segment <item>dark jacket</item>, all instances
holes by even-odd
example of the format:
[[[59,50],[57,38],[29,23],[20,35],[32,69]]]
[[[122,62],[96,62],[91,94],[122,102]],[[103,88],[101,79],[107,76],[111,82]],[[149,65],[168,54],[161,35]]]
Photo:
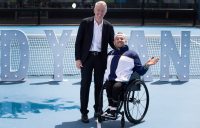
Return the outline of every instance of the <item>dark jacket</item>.
[[[75,60],[81,60],[84,65],[84,63],[89,53],[90,48],[92,43],[93,34],[94,22],[94,17],[91,17],[83,19],[81,23],[80,24],[77,35],[75,45]],[[108,21],[104,20],[103,19],[102,37],[101,53],[102,59],[103,60],[102,64],[106,63],[107,58],[107,54],[108,44],[113,48],[114,48],[114,43],[113,45],[114,37],[114,31],[113,27]]]

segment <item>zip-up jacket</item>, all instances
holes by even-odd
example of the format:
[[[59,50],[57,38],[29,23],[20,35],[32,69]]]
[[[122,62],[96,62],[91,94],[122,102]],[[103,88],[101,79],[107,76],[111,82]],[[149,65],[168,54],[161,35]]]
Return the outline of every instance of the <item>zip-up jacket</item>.
[[[126,44],[125,46],[119,49],[117,49],[113,50],[108,53],[107,64],[107,68],[105,72],[104,79],[104,80],[125,82],[129,81],[132,76],[139,77],[145,74],[148,70],[148,66],[145,65],[145,66],[142,65],[140,59],[138,55],[135,51],[129,50],[128,46]]]

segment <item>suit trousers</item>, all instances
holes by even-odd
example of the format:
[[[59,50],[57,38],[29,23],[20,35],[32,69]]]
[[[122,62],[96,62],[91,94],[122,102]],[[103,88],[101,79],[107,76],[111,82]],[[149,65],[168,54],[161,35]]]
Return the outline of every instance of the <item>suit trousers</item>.
[[[95,112],[98,112],[99,110],[99,96],[101,89],[101,88],[103,84],[103,80],[105,71],[105,67],[104,64],[101,63],[106,61],[102,61],[102,58],[100,53],[96,54],[93,54],[90,52],[86,60],[83,64],[83,66],[81,69],[81,80],[80,97],[80,110],[82,114],[86,114],[89,112],[88,107],[89,97],[91,81],[92,81],[92,75],[94,75],[94,95],[95,103],[93,107],[94,107]]]

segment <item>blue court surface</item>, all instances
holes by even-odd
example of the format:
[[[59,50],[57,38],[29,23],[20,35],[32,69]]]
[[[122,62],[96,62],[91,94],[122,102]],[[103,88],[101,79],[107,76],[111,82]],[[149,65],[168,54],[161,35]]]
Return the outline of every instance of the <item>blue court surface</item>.
[[[81,115],[79,110],[80,106],[80,75],[80,71],[76,69],[74,58],[74,42],[78,27],[76,26],[1,26],[0,30],[20,30],[28,37],[30,49],[30,56],[29,69],[26,77],[24,81],[14,82],[4,82],[0,81],[0,128],[96,128],[96,122],[93,117],[94,113],[93,107],[94,103],[94,86],[92,82],[90,91],[89,112],[90,124],[83,124],[80,120]],[[126,118],[126,122],[125,127],[130,128],[200,128],[200,123],[199,119],[200,111],[200,65],[200,29],[191,27],[145,27],[123,26],[114,26],[115,32],[120,31],[126,33],[129,37],[131,30],[143,30],[147,39],[149,53],[150,56],[154,55],[159,56],[160,50],[159,36],[163,30],[171,31],[172,35],[174,35],[177,46],[179,46],[181,31],[191,31],[190,62],[190,78],[188,82],[181,82],[176,79],[175,70],[173,66],[170,66],[170,72],[172,72],[173,77],[167,82],[163,82],[158,79],[160,67],[159,68],[159,63],[151,68],[153,75],[158,76],[150,82],[146,82],[149,91],[150,99],[149,108],[143,122],[136,125],[129,123]],[[51,77],[53,74],[53,58],[52,52],[46,39],[44,30],[53,30],[57,36],[62,34],[63,30],[72,30],[72,37],[66,50],[64,61],[64,80],[60,82],[53,81]],[[120,128],[120,118],[115,121],[102,122],[102,128]],[[13,60],[11,62],[14,70],[18,69],[19,60],[14,57],[19,55],[19,51],[12,49]]]
[[[17,83],[3,82],[0,83],[0,128],[96,128],[96,123],[93,117],[93,102],[94,104],[93,95],[93,84],[91,85],[89,106],[90,112],[89,111],[90,123],[88,124],[84,124],[80,121],[79,102],[80,80],[79,78],[73,79],[74,78],[66,79],[62,82],[51,81],[51,79],[37,78],[27,78],[26,81]],[[162,82],[158,80],[155,80],[151,82],[146,82],[147,86],[149,90],[150,98],[150,105],[147,114],[144,119],[144,122],[136,125],[129,123],[126,118],[126,127],[129,128],[199,128],[200,126],[199,116],[200,112],[200,104],[199,100],[200,94],[199,92],[200,88],[199,84],[200,80],[196,79],[193,79],[187,82],[179,82],[176,80],[171,80],[168,82]],[[103,121],[102,128],[108,128],[113,127],[115,128],[120,127],[120,120],[104,122]]]

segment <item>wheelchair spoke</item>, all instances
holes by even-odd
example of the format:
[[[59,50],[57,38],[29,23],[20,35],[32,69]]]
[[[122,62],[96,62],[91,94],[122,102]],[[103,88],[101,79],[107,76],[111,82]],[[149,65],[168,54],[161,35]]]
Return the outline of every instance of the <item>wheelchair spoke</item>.
[[[142,115],[142,110],[141,112],[140,104],[135,104],[137,105],[130,106],[128,107],[133,109],[129,109],[131,114],[131,115],[135,116],[135,119],[139,119]],[[136,106],[136,110],[135,108]]]
[[[139,104],[137,104],[137,114],[136,119],[138,119],[138,115],[139,113],[141,118],[141,114],[142,115],[140,111]]]
[[[140,104],[145,110],[145,106],[141,103]]]
[[[145,90],[141,89],[140,91],[137,91],[138,96],[138,100],[139,99],[142,99],[145,94],[146,96],[146,94]],[[140,95],[142,96],[139,96]],[[140,97],[141,98],[139,98],[139,97]]]

